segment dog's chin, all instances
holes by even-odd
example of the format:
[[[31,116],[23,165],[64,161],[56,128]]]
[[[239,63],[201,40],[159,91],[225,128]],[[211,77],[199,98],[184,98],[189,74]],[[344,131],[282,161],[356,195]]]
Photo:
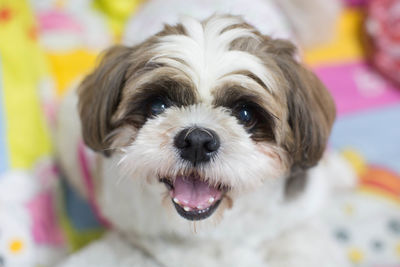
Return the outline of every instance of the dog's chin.
[[[212,184],[202,178],[196,174],[192,174],[187,176],[179,175],[173,178],[167,177],[159,178],[160,182],[164,183],[169,191],[169,195],[174,206],[178,214],[184,218],[191,221],[196,221],[203,220],[213,215],[218,208],[228,189],[228,187],[221,184],[217,185]]]

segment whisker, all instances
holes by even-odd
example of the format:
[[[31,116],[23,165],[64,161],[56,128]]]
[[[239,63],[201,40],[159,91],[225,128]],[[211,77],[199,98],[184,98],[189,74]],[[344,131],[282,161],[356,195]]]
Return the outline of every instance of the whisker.
[[[118,162],[117,165],[118,167],[126,160],[127,156],[128,155],[124,155]]]

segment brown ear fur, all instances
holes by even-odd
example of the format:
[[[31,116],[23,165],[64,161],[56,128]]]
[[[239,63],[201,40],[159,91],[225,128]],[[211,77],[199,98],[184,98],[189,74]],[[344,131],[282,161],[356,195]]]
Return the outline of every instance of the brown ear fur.
[[[79,99],[79,110],[82,127],[82,131],[84,142],[95,151],[106,153],[105,149],[108,147],[106,139],[107,135],[115,128],[111,123],[111,117],[117,108],[126,79],[125,78],[129,63],[129,59],[132,49],[122,46],[114,46],[106,51],[98,67],[89,75],[85,78],[78,89]]]
[[[314,166],[323,155],[331,130],[335,117],[335,105],[330,94],[320,80],[310,71],[304,67],[293,58],[296,51],[295,47],[289,42],[281,40],[275,40],[269,47],[270,52],[275,55],[275,59],[287,82],[286,94],[287,98],[287,104],[289,113],[288,118],[288,123],[293,133],[292,138],[287,139],[285,146],[293,159],[293,166],[304,169]]]

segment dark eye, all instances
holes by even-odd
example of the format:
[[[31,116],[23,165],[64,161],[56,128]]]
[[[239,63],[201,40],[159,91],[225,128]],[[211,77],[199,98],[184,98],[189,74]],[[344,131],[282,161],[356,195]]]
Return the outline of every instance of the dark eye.
[[[252,108],[246,105],[242,105],[238,107],[236,112],[238,120],[242,122],[246,127],[247,128],[251,128],[255,125],[257,121],[256,119],[256,115]]]
[[[150,102],[149,111],[150,115],[156,116],[164,112],[169,106],[164,99],[160,98],[157,98]]]

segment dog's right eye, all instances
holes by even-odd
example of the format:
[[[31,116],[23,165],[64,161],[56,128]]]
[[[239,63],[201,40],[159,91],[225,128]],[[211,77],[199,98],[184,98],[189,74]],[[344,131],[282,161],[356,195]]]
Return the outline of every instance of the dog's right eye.
[[[235,109],[236,116],[241,123],[247,128],[245,129],[251,130],[257,123],[258,122],[257,115],[252,107],[245,104],[240,104],[242,105],[238,105]]]
[[[156,116],[164,112],[169,106],[165,100],[161,98],[157,98],[152,101],[151,102],[149,107],[149,111],[150,115],[155,116]]]

